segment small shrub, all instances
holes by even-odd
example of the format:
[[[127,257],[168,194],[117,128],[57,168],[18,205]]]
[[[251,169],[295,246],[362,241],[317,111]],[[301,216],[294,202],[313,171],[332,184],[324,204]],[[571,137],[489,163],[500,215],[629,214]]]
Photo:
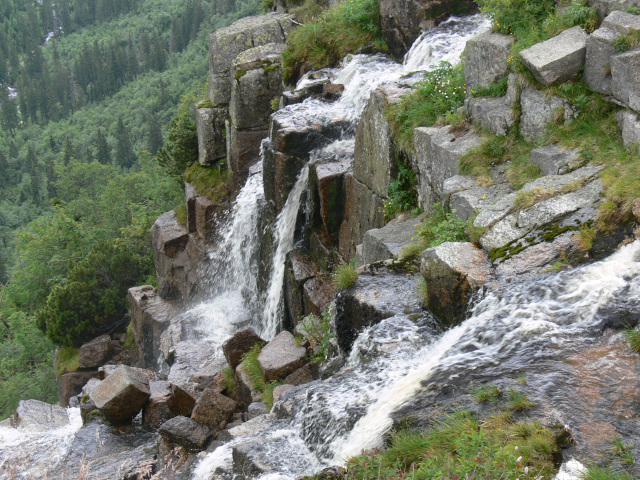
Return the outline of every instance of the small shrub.
[[[640,15],[640,9],[636,7],[630,6],[628,6],[625,10],[626,13],[629,13],[635,15]]]
[[[311,363],[318,363],[327,359],[333,353],[333,346],[330,340],[336,336],[331,330],[331,320],[333,312],[333,308],[331,306],[326,309],[318,316],[312,314],[305,317],[301,320],[301,325],[300,330],[304,338],[309,341],[313,353],[310,357]]]
[[[632,351],[640,353],[640,332],[633,328],[630,328],[625,331],[625,335],[629,345]]]
[[[475,388],[472,392],[476,400],[481,403],[490,402],[497,403],[498,398],[501,394],[501,390],[497,386],[493,385],[482,385]]]
[[[355,258],[348,264],[341,265],[335,268],[335,272],[333,276],[333,280],[335,285],[338,290],[341,290],[349,288],[354,284],[357,279],[359,275],[356,271],[355,266]]]
[[[511,411],[517,411],[528,410],[537,404],[529,399],[520,391],[514,389],[510,389],[508,393],[510,400],[508,406]]]
[[[455,211],[449,211],[445,209],[439,204],[434,204],[433,209],[433,214],[425,219],[421,226],[416,230],[416,236],[419,236],[426,249],[427,248],[439,245],[445,242],[453,242],[468,241],[468,236],[466,231],[471,222],[466,222],[460,219],[455,216]]]
[[[74,347],[60,347],[58,351],[56,366],[55,367],[57,375],[61,375],[68,372],[73,372],[77,370],[79,363],[79,349]]]

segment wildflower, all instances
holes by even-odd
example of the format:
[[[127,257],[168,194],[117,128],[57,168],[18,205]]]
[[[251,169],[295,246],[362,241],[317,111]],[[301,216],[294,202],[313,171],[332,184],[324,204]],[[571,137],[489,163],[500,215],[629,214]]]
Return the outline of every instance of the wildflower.
[[[520,462],[522,460],[522,456],[519,456],[516,460],[516,462]]]
[[[527,474],[528,474],[529,468],[527,465],[524,470],[524,473]]]

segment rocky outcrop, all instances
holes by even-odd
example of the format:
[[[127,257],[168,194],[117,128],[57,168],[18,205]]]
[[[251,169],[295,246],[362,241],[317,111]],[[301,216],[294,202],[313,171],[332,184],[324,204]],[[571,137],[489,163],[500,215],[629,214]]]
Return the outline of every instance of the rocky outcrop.
[[[159,430],[160,435],[167,441],[173,444],[181,445],[190,450],[200,450],[204,448],[211,434],[209,428],[188,417],[182,416],[177,416],[165,422]]]
[[[346,176],[352,167],[352,159],[338,159],[310,165],[309,176],[309,187],[312,194],[313,210],[318,214],[314,221],[314,227],[323,229],[332,239],[334,244],[338,244],[339,230],[344,217]]]
[[[288,331],[284,331],[279,334],[263,348],[258,357],[258,361],[267,381],[275,380],[285,377],[299,368],[303,366],[306,361],[306,348],[297,345],[292,334]]]
[[[124,424],[130,422],[140,411],[151,394],[147,377],[139,372],[129,367],[122,365],[104,380],[91,392],[90,397],[96,406],[107,419],[116,424]]]
[[[381,28],[387,44],[393,55],[400,58],[408,51],[423,29],[436,25],[450,14],[460,13],[475,9],[475,4],[462,0],[381,0],[379,4]]]
[[[195,104],[195,115],[197,131],[199,156],[199,162],[201,165],[210,166],[214,165],[226,156],[225,122],[227,115],[227,110],[224,108],[216,108],[209,106],[202,106],[204,102],[199,102]]]
[[[572,107],[567,101],[556,96],[548,96],[543,92],[532,87],[523,88],[520,98],[521,104],[520,134],[528,141],[533,142],[538,141],[543,135],[548,124],[555,122],[560,122],[569,123],[574,117],[574,112]]]
[[[79,369],[92,368],[96,368],[106,363],[109,359],[113,351],[113,346],[109,335],[102,335],[89,342],[82,345],[79,350],[79,360],[78,367]]]
[[[422,253],[421,271],[426,283],[428,295],[427,303],[430,311],[440,318],[446,325],[455,325],[464,320],[468,302],[475,291],[491,280],[493,274],[491,263],[485,251],[472,243],[463,243],[447,242],[438,246],[427,249]]]
[[[468,91],[478,86],[483,87],[487,87],[491,84],[501,79],[507,72],[508,60],[513,42],[513,36],[494,33],[486,33],[475,37],[468,41],[465,48],[465,56],[464,73]]]

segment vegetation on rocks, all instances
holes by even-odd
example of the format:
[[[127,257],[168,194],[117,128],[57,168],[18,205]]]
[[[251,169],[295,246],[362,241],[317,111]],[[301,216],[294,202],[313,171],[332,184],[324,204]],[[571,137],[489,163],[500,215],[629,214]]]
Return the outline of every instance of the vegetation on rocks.
[[[333,353],[333,347],[331,341],[335,336],[331,329],[331,319],[333,312],[332,306],[325,309],[319,316],[311,314],[303,318],[300,323],[301,323],[300,331],[304,339],[308,341],[311,347],[312,353],[309,359],[311,363],[319,363],[325,361]]]
[[[193,185],[197,193],[205,196],[214,201],[224,201],[227,197],[229,193],[231,174],[226,167],[226,161],[222,168],[203,166],[197,163],[193,164],[185,170],[185,180]]]
[[[404,161],[397,161],[398,171],[396,178],[391,180],[388,187],[388,199],[384,200],[384,209],[385,217],[389,219],[393,218],[398,214],[415,207],[417,203],[416,185],[417,181],[415,173]]]
[[[445,242],[461,242],[468,241],[469,237],[467,232],[471,226],[470,222],[464,221],[455,216],[455,212],[444,208],[439,204],[435,204],[431,215],[425,218],[422,224],[419,224],[416,230],[416,234],[422,247],[427,248],[433,247]]]
[[[333,280],[337,290],[341,290],[349,288],[354,284],[357,279],[359,275],[356,271],[355,266],[355,258],[351,262],[336,267],[333,277]]]
[[[387,49],[381,34],[379,22],[378,0],[345,0],[330,8],[321,12],[316,19],[310,21],[292,31],[287,40],[287,46],[282,55],[283,78],[285,83],[294,82],[300,75],[306,71],[319,69],[337,64],[347,53],[355,53],[364,47],[368,47],[372,50],[383,51]]]

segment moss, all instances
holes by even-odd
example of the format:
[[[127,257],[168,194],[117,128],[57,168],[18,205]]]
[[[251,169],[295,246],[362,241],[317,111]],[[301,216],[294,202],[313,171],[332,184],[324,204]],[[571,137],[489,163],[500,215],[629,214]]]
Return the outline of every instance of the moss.
[[[55,367],[57,375],[61,375],[65,373],[72,372],[76,371],[78,367],[79,363],[79,350],[74,347],[60,347],[58,351],[57,357],[57,361]]]
[[[280,69],[280,65],[278,64],[274,64],[272,65],[265,66],[263,69],[266,76],[269,72]]]
[[[196,108],[200,109],[203,108],[214,108],[214,106],[211,100],[207,99],[198,103]]]
[[[503,261],[508,259],[527,248],[529,245],[520,245],[520,239],[518,239],[509,243],[503,247],[491,249],[489,252],[490,259],[494,262],[497,260],[501,260]]]
[[[192,184],[198,194],[203,195],[215,202],[221,202],[226,200],[229,194],[231,182],[231,174],[226,168],[226,162],[218,161],[219,168],[215,166],[211,167],[203,166],[199,164],[195,164],[191,166],[186,170],[185,175],[186,181]]]
[[[237,69],[234,76],[235,80],[238,81],[244,76],[247,74],[247,70],[241,69]]]
[[[174,208],[174,214],[175,212],[177,222],[181,225],[185,226],[187,222],[187,209],[185,204],[180,204]]]
[[[130,321],[127,327],[126,333],[125,335],[124,348],[125,348],[133,352],[137,350],[133,333],[133,321]]]
[[[562,227],[556,224],[549,224],[539,229],[543,232],[540,238],[546,242],[549,242],[553,240],[558,236],[569,231],[576,231],[580,229],[580,226],[572,226],[570,225]]]

